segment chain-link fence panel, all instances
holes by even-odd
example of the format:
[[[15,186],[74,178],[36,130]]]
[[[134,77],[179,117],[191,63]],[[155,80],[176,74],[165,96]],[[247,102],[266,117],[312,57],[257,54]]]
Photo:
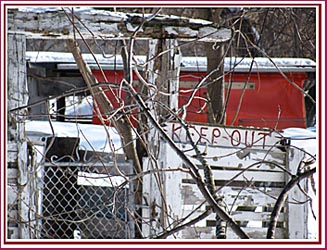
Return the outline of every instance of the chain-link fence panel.
[[[132,163],[122,163],[118,165],[98,162],[91,162],[87,163],[77,162],[59,162],[55,163],[46,163],[44,167],[43,181],[44,181],[42,209],[42,227],[41,238],[52,239],[113,239],[134,238],[133,211],[133,188],[126,175],[131,174],[132,170]],[[122,169],[117,172],[117,168]]]

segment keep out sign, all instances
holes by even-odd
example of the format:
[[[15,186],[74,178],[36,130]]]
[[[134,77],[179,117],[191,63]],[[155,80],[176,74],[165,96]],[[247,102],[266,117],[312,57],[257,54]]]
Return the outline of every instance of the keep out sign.
[[[181,125],[177,123],[169,123],[168,126],[167,131],[170,136],[172,140],[178,143],[190,143],[191,139],[196,144],[204,144],[221,146],[232,147],[251,147],[256,146],[265,149],[265,147],[275,145],[280,139],[276,138],[276,132],[271,131],[267,129],[262,129],[242,127],[207,126],[203,125],[188,124],[187,130]]]

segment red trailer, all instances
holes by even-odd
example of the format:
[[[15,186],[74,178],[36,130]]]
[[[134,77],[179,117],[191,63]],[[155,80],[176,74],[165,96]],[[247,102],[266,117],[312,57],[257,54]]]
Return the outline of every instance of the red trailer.
[[[313,60],[302,58],[254,58],[226,57],[224,62],[226,99],[226,125],[243,126],[249,126],[281,129],[289,127],[296,127],[303,128],[307,127],[306,121],[307,115],[304,94],[301,90],[306,81],[315,77],[316,64]],[[31,69],[41,67],[48,73],[47,80],[39,83],[38,93],[43,96],[50,96],[61,95],[64,90],[69,90],[69,86],[86,87],[71,53],[41,52],[26,52]],[[178,101],[179,108],[185,104],[191,95],[191,91],[206,75],[206,57],[182,57],[180,71]],[[207,89],[204,85],[196,92],[195,97],[187,109],[186,121],[190,122],[207,123],[208,117],[208,110],[206,104]],[[95,55],[109,82],[119,85],[123,77],[123,63],[120,55],[105,57],[101,55]],[[92,70],[98,81],[105,81],[95,61],[93,55],[83,54],[85,60]],[[115,107],[120,106],[116,99],[107,90],[106,93]],[[141,65],[146,62],[146,56],[136,56]],[[55,75],[60,81],[53,85],[48,82]],[[94,114],[92,122],[96,125],[100,123],[98,116]],[[124,99],[126,94],[120,90],[119,95]],[[138,78],[135,74],[133,78],[137,85]],[[132,121],[135,125],[135,117],[132,116]],[[68,80],[69,84],[60,84]],[[138,112],[134,108],[133,112]]]
[[[252,64],[252,58],[225,58],[225,82],[226,104],[226,125],[264,127],[281,129],[289,127],[293,127],[306,128],[306,113],[305,109],[304,94],[296,86],[302,89],[305,81],[308,79],[308,74],[315,71],[315,62],[309,59],[293,58],[255,58]],[[191,91],[206,75],[206,58],[184,57],[181,64],[178,101],[180,107],[188,101]],[[208,117],[208,112],[206,104],[206,87],[203,87],[198,90],[187,111],[186,121],[191,122],[207,123]],[[110,64],[102,64],[107,80],[119,84],[123,78],[122,66],[120,57],[115,57],[115,68]],[[99,81],[104,81],[100,71],[93,68],[93,72]],[[94,116],[93,121],[94,124],[99,124],[98,116]],[[115,100],[108,94],[110,100],[115,104]],[[145,60],[145,57],[140,57],[141,62]],[[120,95],[124,98],[124,92]],[[135,74],[134,79],[138,80]]]

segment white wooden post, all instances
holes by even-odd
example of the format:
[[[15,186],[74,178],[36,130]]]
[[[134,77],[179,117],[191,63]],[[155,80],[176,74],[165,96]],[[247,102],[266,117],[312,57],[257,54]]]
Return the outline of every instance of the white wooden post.
[[[301,203],[307,200],[307,196],[300,190],[298,186],[289,191],[287,207],[288,221],[288,237],[291,239],[308,239],[308,227],[313,226],[317,225],[308,225],[309,202]],[[292,173],[296,174],[299,164],[306,154],[302,151],[290,148],[288,156],[288,162],[289,168]],[[307,192],[308,190],[308,179],[306,178],[299,183],[303,190]]]
[[[177,111],[178,107],[179,78],[180,72],[180,68],[181,60],[182,58],[180,49],[179,49],[177,40],[171,39],[167,39],[166,41],[165,39],[166,45],[166,49],[169,49],[169,53],[167,53],[168,60],[168,84],[170,96],[169,97],[169,106],[172,111]]]
[[[165,120],[165,117],[169,116],[169,112],[163,108],[155,104],[155,100],[164,104],[173,111],[177,111],[178,107],[178,100],[179,78],[181,54],[177,46],[177,41],[172,39],[154,39],[149,41],[149,50],[148,59],[151,60],[147,70],[148,74],[147,79],[149,83],[154,85],[157,90],[166,94],[161,94],[150,88],[149,96],[154,96],[148,103],[148,106],[154,116],[160,122]],[[149,148],[156,161],[150,158],[144,162],[143,171],[156,171],[152,174],[146,175],[143,180],[143,192],[148,202],[149,209],[143,208],[143,217],[149,219],[150,225],[144,223],[143,230],[143,234],[147,237],[151,237],[152,234],[157,234],[167,227],[167,209],[165,200],[166,194],[166,173],[158,172],[165,167],[166,157],[166,145],[160,141],[158,132],[151,128],[148,135]],[[157,54],[162,54],[159,58]],[[168,193],[172,190],[167,190]],[[149,124],[150,128],[153,126]]]
[[[157,199],[161,197],[159,192],[157,183],[155,178],[156,174],[150,174],[143,177],[143,195],[146,199],[146,203],[142,211],[142,217],[149,222],[142,225],[142,232],[145,237],[151,237],[155,232],[151,230],[156,226],[154,225],[157,219],[157,208],[156,204],[159,202],[162,203]],[[150,60],[147,66],[147,78],[148,82],[154,85],[157,81],[159,74],[159,69],[155,69],[155,59],[151,59],[155,57],[157,52],[157,48],[159,41],[158,39],[149,40],[148,60]],[[151,142],[152,147],[152,153],[156,152],[158,147],[157,132],[151,129],[148,135],[148,142]],[[156,168],[155,163],[148,158],[143,160],[143,171],[150,171]],[[156,117],[156,111],[154,108],[154,104],[152,100],[148,100],[147,104],[152,114]],[[149,88],[149,96],[154,96],[155,92],[153,88]]]
[[[11,210],[8,214],[8,238],[29,238],[29,207],[30,193],[28,187],[28,167],[27,158],[28,160],[27,143],[24,131],[24,122],[26,115],[25,110],[21,110],[16,112],[8,112],[8,130],[7,137],[8,147],[8,161],[7,169],[9,173],[11,173],[7,188],[8,194],[8,200],[14,202],[13,204],[8,204],[8,207],[17,205],[18,211]],[[25,53],[26,45],[26,40],[25,35],[16,33],[8,34],[7,67],[7,71],[8,111],[10,110],[27,104],[27,90]],[[17,184],[10,183],[17,179]],[[11,216],[12,214],[16,214],[14,219]]]

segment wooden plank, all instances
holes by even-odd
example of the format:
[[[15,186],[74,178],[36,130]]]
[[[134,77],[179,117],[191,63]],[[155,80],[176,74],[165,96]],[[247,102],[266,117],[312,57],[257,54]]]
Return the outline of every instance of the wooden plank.
[[[205,125],[189,124],[188,129],[193,141],[198,145],[208,145],[224,147],[231,148],[237,148],[241,149],[248,148],[252,148],[266,150],[270,149],[280,141],[276,132],[267,129],[249,128],[243,127],[221,126],[213,126]],[[166,127],[167,132],[170,137],[177,143],[189,143],[190,141],[188,137],[184,128],[180,124],[176,123],[168,123]]]
[[[13,206],[17,205],[18,192],[18,188],[17,185],[7,185],[7,206]]]
[[[198,145],[199,151],[205,154],[204,158],[206,159],[208,164],[213,167],[218,166],[223,166],[233,168],[244,168],[254,164],[256,165],[251,168],[255,170],[283,171],[280,167],[284,168],[286,164],[286,154],[279,150],[263,150],[255,148],[234,148],[230,147],[210,146]],[[186,145],[181,143],[176,144],[186,153],[195,164],[199,165],[200,161],[196,159],[195,152],[190,145]],[[256,163],[263,162],[265,164],[258,164]]]
[[[231,216],[235,221],[242,222],[246,222],[243,224],[248,226],[243,226],[244,228],[249,227],[264,227],[264,225],[268,225],[270,218],[271,213],[269,212],[255,212],[244,211],[240,212],[236,212],[238,213],[233,212],[232,211]],[[214,212],[212,213],[203,220],[197,223],[196,222],[196,226],[201,226],[205,227],[207,226],[211,227],[214,226],[215,216]],[[189,220],[191,220],[197,217],[206,211],[199,211],[201,210],[194,211],[195,206],[193,209],[190,208],[186,210],[183,209],[183,212],[184,216],[190,215],[189,216]],[[284,224],[282,223],[286,223],[286,213],[281,213],[280,217],[278,218],[278,222]]]
[[[21,34],[8,34],[8,41],[12,41],[8,45],[8,70],[8,86],[9,86],[8,91],[8,110],[19,107],[19,106],[26,105],[28,97],[27,93],[26,76],[25,52],[25,48],[26,44],[25,36]]]
[[[252,205],[244,206],[244,204],[235,202],[237,203],[233,204],[227,204],[228,210],[232,209],[233,210],[229,213],[234,217],[239,217],[238,220],[251,220],[249,219],[256,220],[265,221],[269,220],[269,217],[273,208],[273,207],[266,204],[265,203],[257,205]],[[200,204],[188,205],[184,203],[182,206],[182,210],[185,215],[191,213],[195,213],[190,218],[194,218],[207,210],[210,207],[206,204],[205,204],[198,209],[197,209]],[[277,219],[280,221],[286,221],[286,218],[282,215],[281,216],[281,217]],[[281,214],[284,214],[287,212],[285,207],[285,209],[283,209]],[[239,214],[243,214],[247,215],[243,217],[239,216]],[[206,218],[214,218],[214,215],[210,216]],[[233,209],[232,207],[231,205],[233,205]]]
[[[7,168],[7,176],[8,184],[17,184],[18,172],[19,171],[15,168]]]
[[[282,190],[282,188],[274,188],[267,190],[267,194],[265,194],[256,190],[249,188],[241,189],[243,188],[225,187],[218,193],[224,196],[224,200],[226,203],[229,209],[233,209],[234,212],[239,206],[246,207],[252,207],[256,208],[256,211],[272,211],[272,207],[273,207],[279,194]],[[183,211],[190,212],[203,202],[204,200],[200,192],[195,184],[182,184],[180,189],[182,194],[183,204]],[[207,205],[203,205],[199,211],[204,212]]]
[[[258,214],[258,216],[262,214],[270,214],[274,206],[270,206],[265,204],[261,204],[250,206],[245,207],[242,203],[238,202],[235,202],[235,204],[230,204],[232,203],[227,204],[228,209],[230,209],[234,210],[230,213],[232,214],[243,213],[249,212]],[[189,218],[195,218],[195,216],[205,212],[207,207],[208,208],[209,208],[205,202],[204,206],[199,209],[198,210],[198,205],[201,205],[202,203],[192,205],[188,205],[184,203],[181,208],[182,213],[185,215],[190,214],[194,214]],[[249,211],[234,211],[238,209],[253,210],[253,212]],[[282,219],[278,220],[282,221],[286,218],[282,216]],[[282,211],[286,212],[286,208]],[[197,209],[196,210],[196,211],[193,210]]]
[[[251,239],[266,239],[267,229],[268,228],[243,228],[245,232],[249,235]],[[280,228],[276,228],[276,238],[280,239],[284,239],[286,234],[286,229]],[[233,230],[227,230],[227,235],[228,239],[238,239],[237,235],[236,235],[231,231]]]
[[[266,151],[254,148],[250,149],[246,148],[247,149],[235,149],[227,148],[207,147],[207,154],[206,158],[208,163],[212,166],[220,165],[234,167],[234,166],[241,167],[246,167],[256,163],[264,161],[265,162],[271,162],[271,164],[267,164],[257,165],[251,169],[263,170],[267,170],[282,171],[276,165],[285,166],[285,161],[286,157],[284,152],[276,152],[276,150]]]
[[[28,154],[24,126],[24,120],[26,117],[25,109],[23,109],[18,112],[10,112],[8,118],[8,123],[12,141],[9,145],[10,150],[16,147],[12,143],[17,145],[17,151],[12,154],[15,158],[10,159],[17,161],[17,181],[19,188],[16,186],[7,186],[7,195],[8,203],[12,202],[16,206],[18,207],[18,234],[13,234],[19,238],[29,238],[29,230],[25,224],[19,222],[25,222],[29,220],[29,209],[28,205],[31,198],[31,194],[26,185],[28,181],[29,175],[27,167]],[[26,76],[27,75],[25,54],[26,46],[26,40],[25,35],[13,33],[7,35],[9,40],[8,47],[8,74],[8,109],[10,110],[27,104],[28,94]]]
[[[7,152],[6,160],[7,162],[8,167],[10,166],[12,167],[16,166],[15,167],[17,166],[18,154],[17,152]]]
[[[29,179],[29,175],[27,163],[28,149],[27,145],[27,141],[23,141],[19,144],[18,163],[18,173],[19,171],[18,177],[18,181],[19,185],[24,186],[26,185]]]
[[[175,238],[182,239],[215,239],[215,230],[214,228],[206,227],[201,227],[193,226],[182,230],[174,235],[175,236],[171,236],[167,239],[177,239]],[[266,237],[266,233],[267,229],[265,228],[242,228],[250,237],[252,239],[265,239]],[[240,239],[237,235],[233,233],[233,231],[227,228],[227,239]],[[276,231],[276,236],[279,238],[285,238],[285,229],[277,228]]]
[[[175,192],[171,193],[172,187],[179,188],[174,180],[174,173],[166,172],[160,172],[156,171],[167,167],[167,162],[167,145],[161,145],[161,140],[157,130],[151,129],[147,135],[149,143],[150,154],[156,156],[158,160],[154,160],[151,158],[147,159],[146,165],[143,166],[143,171],[152,171],[154,172],[143,178],[147,180],[143,183],[143,193],[148,196],[148,203],[150,207],[147,212],[150,219],[151,230],[147,224],[145,225],[147,232],[154,230],[158,233],[170,226],[179,215],[179,209],[181,206],[177,203],[181,201],[179,192]],[[179,78],[180,53],[177,44],[175,40],[168,40],[154,39],[149,41],[149,47],[148,58],[151,59],[147,65],[147,76],[148,82],[156,86],[156,90],[150,87],[148,95],[152,97],[147,100],[148,107],[151,111],[152,115],[160,120],[163,117],[169,114],[166,109],[159,105],[155,105],[156,102],[164,103],[167,106],[177,111],[178,104],[178,100],[177,96],[179,87],[179,80],[175,80]],[[158,95],[157,91],[164,93],[170,93],[175,91],[176,95]],[[176,210],[172,215],[170,209],[166,202],[169,202]],[[161,53],[162,55],[154,60],[152,59]],[[168,51],[167,54],[162,52]],[[149,127],[153,126],[149,123]]]
[[[213,170],[213,174],[216,184],[231,182],[232,183],[228,185],[233,185],[232,181],[233,182],[237,182],[242,183],[237,185],[248,186],[252,182],[257,185],[269,187],[274,186],[283,186],[285,182],[285,174],[282,172],[266,172],[252,171],[248,170],[243,172],[242,170]],[[184,183],[185,182],[195,183],[192,179],[184,179]],[[199,170],[202,176],[204,176],[203,170]]]
[[[17,143],[14,141],[13,140],[9,140],[6,145],[7,152],[17,152],[18,150]]]
[[[308,238],[308,231],[309,231],[308,227],[316,227],[318,232],[318,223],[315,225],[308,225],[308,214],[310,210],[308,202],[303,204],[295,204],[289,203],[294,201],[298,202],[302,202],[307,200],[306,195],[296,185],[289,193],[287,207],[288,205],[288,210],[289,218],[288,216],[289,238],[292,239],[304,239]],[[305,155],[303,151],[296,150],[290,154],[289,161],[289,167],[292,172],[296,174],[299,164]],[[303,190],[308,191],[308,179],[303,179],[300,184]]]
[[[182,59],[180,48],[179,48],[177,40],[173,39],[170,39],[165,41],[167,44],[165,50],[169,50],[167,61],[171,63],[166,64],[168,65],[167,75],[168,87],[168,92],[170,93],[169,100],[169,106],[171,110],[173,110],[177,111],[178,109],[179,84],[180,72],[180,67]]]
[[[239,221],[248,221],[265,222],[269,222],[270,220],[270,218],[271,212],[256,212],[243,211],[239,212],[232,212],[231,215],[234,220]],[[285,222],[285,214],[283,213],[282,212],[278,219],[278,221],[283,222]],[[215,215],[209,215],[211,216],[207,217],[207,220],[215,220]]]
[[[182,17],[145,14],[144,18],[152,18],[147,22],[142,23],[143,19],[142,16],[134,13],[123,13],[98,11],[93,10],[92,13],[75,13],[83,23],[76,21],[75,25],[82,34],[85,39],[120,39],[129,38],[138,30],[137,39],[157,39],[164,39],[199,40],[206,42],[227,42],[231,37],[231,30],[223,27],[217,27],[214,23],[203,20],[201,21]],[[40,12],[33,12],[31,8],[27,11],[20,11],[16,9],[8,9],[8,31],[24,31],[28,38],[59,39],[73,39],[73,26],[63,10],[59,10]],[[71,17],[71,10],[65,9],[70,19]],[[137,29],[141,23],[143,28]]]
[[[155,175],[151,173],[152,174],[148,174],[143,177],[143,195],[145,202],[145,203],[142,210],[142,217],[145,219],[145,223],[143,223],[142,228],[142,232],[146,235],[150,235],[152,232],[154,223],[158,218],[157,219],[158,213],[158,208],[157,206],[159,201],[156,199],[160,198],[160,194],[158,191],[159,189],[157,179]],[[152,171],[156,168],[153,166],[153,162],[149,161],[147,157],[143,162],[143,171],[147,172],[148,171]]]
[[[266,193],[263,193],[254,189],[248,188],[244,189],[238,191],[238,190],[232,187],[224,187],[222,191],[221,192],[224,196],[224,201],[230,206],[234,205],[235,207],[240,206],[254,206],[261,207],[267,209],[271,208],[275,203],[278,196],[282,190],[282,188],[274,188],[263,190],[265,189],[260,189]]]
[[[278,196],[282,190],[282,188],[257,188],[260,190],[252,189],[253,188],[237,187],[228,186],[222,188],[219,192],[219,194],[223,195],[225,202],[229,205],[233,204],[233,203],[241,205],[248,205],[261,206],[265,204],[268,206],[275,203]],[[200,192],[195,184],[187,184],[183,183],[180,187],[180,191],[182,192],[184,201],[183,204],[187,205],[191,204],[195,204],[197,205],[203,202],[203,198]]]
[[[244,172],[240,175],[241,171],[239,170],[215,170],[213,171],[214,179],[217,180],[231,180],[249,182],[253,181],[254,182],[265,182],[269,183],[274,182],[285,183],[285,174],[282,172],[264,172],[252,171],[248,170]]]

